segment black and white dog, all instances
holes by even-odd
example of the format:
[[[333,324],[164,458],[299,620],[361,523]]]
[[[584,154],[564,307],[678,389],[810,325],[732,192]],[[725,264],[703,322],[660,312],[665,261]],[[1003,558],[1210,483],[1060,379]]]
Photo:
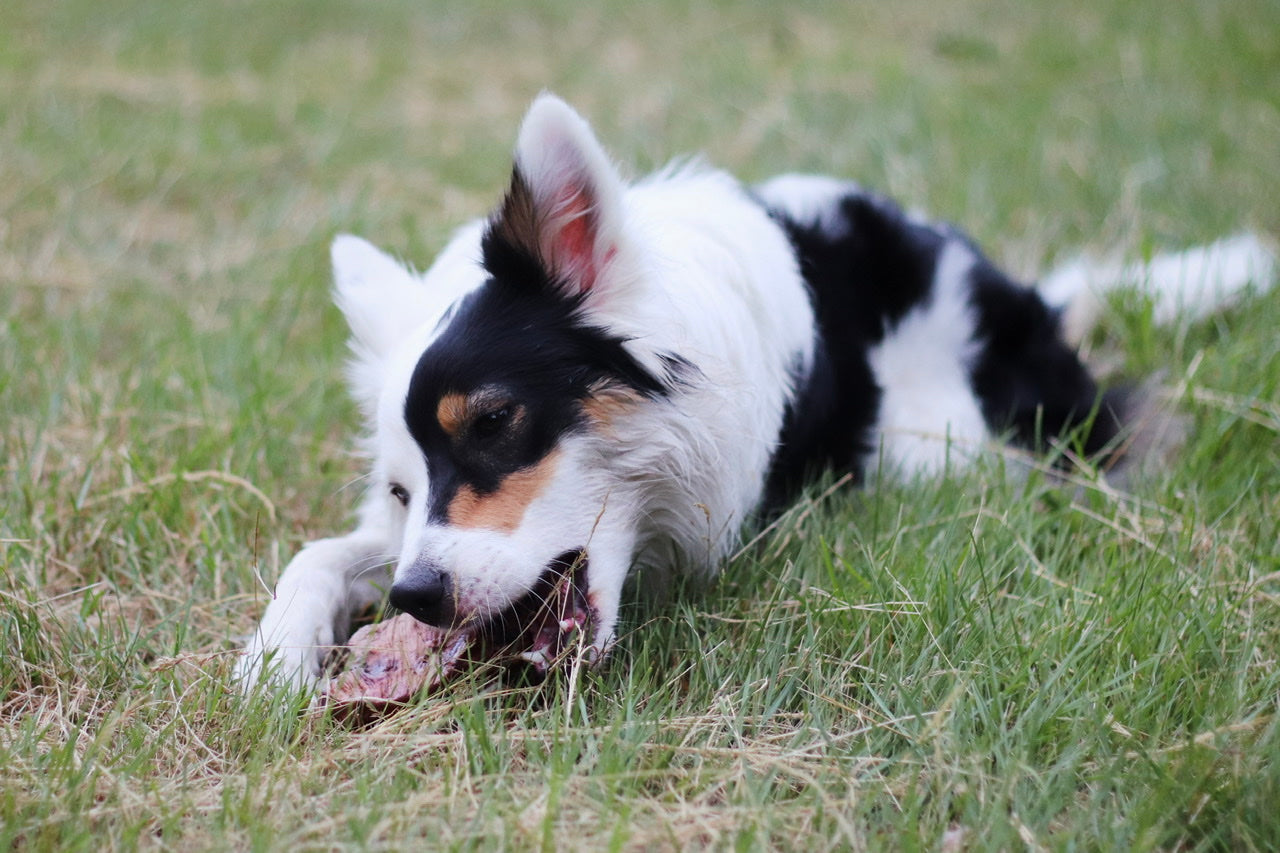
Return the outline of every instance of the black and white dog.
[[[354,333],[350,385],[368,421],[372,484],[353,533],[308,544],[289,564],[237,671],[250,683],[264,672],[303,686],[318,678],[328,649],[346,639],[354,615],[383,599],[427,623],[519,644],[525,658],[543,667],[577,635],[597,655],[615,638],[623,582],[634,565],[661,565],[681,571],[712,570],[733,546],[745,522],[784,503],[809,476],[824,471],[926,475],[962,466],[995,439],[1030,447],[1070,433],[1084,454],[1108,454],[1126,428],[1124,400],[1101,392],[1062,335],[1063,323],[1086,323],[1095,289],[1141,277],[1151,282],[1157,311],[1209,308],[1251,280],[1270,283],[1271,256],[1249,235],[1133,268],[1067,267],[1035,291],[1009,280],[961,232],[908,214],[853,184],[825,177],[787,175],[747,190],[727,174],[699,166],[674,167],[635,183],[624,183],[584,120],[554,95],[537,98],[520,129],[511,186],[492,217],[463,227],[425,274],[417,275],[361,239],[342,235],[332,245],[337,297]],[[553,591],[568,589],[553,621],[537,615]]]

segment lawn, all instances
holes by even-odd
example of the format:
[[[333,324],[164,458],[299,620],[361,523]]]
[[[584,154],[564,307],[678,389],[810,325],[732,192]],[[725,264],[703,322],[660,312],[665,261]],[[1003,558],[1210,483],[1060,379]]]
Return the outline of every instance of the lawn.
[[[424,267],[455,225],[487,211],[504,188],[518,119],[534,93],[552,88],[585,112],[618,159],[636,174],[693,151],[751,180],[794,169],[844,174],[964,226],[1006,266],[1026,277],[1081,249],[1137,256],[1246,229],[1280,235],[1280,5],[1267,0],[891,3],[446,3],[429,0],[192,3],[13,0],[0,27],[0,655],[0,846],[42,849],[691,849],[1274,849],[1280,845],[1280,298],[1275,291],[1205,321],[1155,328],[1141,298],[1118,298],[1087,346],[1091,358],[1133,379],[1159,372],[1191,423],[1188,445],[1164,471],[1120,490],[1086,470],[1065,486],[1048,476],[1004,477],[998,461],[939,483],[877,483],[862,492],[823,484],[726,564],[719,580],[629,598],[621,646],[604,668],[485,690],[465,680],[373,728],[353,729],[291,697],[239,694],[228,679],[236,648],[260,615],[274,578],[303,541],[345,530],[361,488],[355,410],[341,385],[345,329],[328,296],[327,241],[355,231]]]

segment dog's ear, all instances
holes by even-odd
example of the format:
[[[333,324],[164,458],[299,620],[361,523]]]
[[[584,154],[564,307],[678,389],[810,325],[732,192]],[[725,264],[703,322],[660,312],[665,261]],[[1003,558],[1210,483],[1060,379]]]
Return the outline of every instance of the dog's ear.
[[[331,248],[336,303],[345,316],[352,333],[351,344],[353,356],[348,373],[353,394],[367,414],[372,414],[380,391],[383,360],[393,347],[408,335],[423,316],[427,299],[426,289],[411,271],[392,257],[361,238],[344,234],[334,238]]]
[[[512,181],[500,211],[491,219],[484,243],[484,262],[492,276],[522,285],[553,286],[569,296],[589,300],[601,291],[619,249],[621,208],[619,203],[624,184],[585,120],[563,101],[545,92],[534,101],[524,120],[517,141]]]
[[[352,333],[354,343],[378,355],[385,354],[421,321],[422,313],[416,310],[425,300],[424,288],[411,271],[395,259],[365,240],[351,235],[344,234],[337,236],[330,247],[335,286],[335,301],[346,317]]]

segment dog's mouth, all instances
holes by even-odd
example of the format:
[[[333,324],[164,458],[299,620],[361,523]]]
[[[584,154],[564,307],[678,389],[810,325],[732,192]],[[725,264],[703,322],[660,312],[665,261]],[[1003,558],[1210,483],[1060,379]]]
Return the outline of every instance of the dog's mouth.
[[[524,661],[542,675],[565,654],[590,641],[589,633],[596,620],[588,595],[588,562],[585,551],[576,548],[553,559],[529,591],[501,611],[483,619],[464,620],[450,629],[423,628],[443,636],[438,641],[444,652],[443,665],[450,670],[462,669],[470,663]]]
[[[540,675],[576,650],[588,650],[589,633],[598,620],[588,598],[587,555],[582,549],[563,553],[548,565],[533,588],[498,615],[442,629],[418,621],[408,613],[363,628],[354,635],[344,653],[343,669],[328,681],[324,689],[326,701],[361,718],[409,700],[416,692],[437,688],[450,679],[481,664],[500,665],[523,662]]]
[[[543,673],[565,654],[590,642],[590,630],[596,619],[587,594],[587,552],[579,549],[565,552],[551,561],[532,588],[503,611],[480,622],[462,625],[460,631],[466,637],[473,656],[492,661],[513,659],[527,662],[537,673]]]

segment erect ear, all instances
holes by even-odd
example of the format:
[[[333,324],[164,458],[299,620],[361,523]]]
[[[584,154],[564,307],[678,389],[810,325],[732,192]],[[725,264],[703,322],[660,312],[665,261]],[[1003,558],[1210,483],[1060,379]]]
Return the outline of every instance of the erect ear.
[[[351,330],[352,358],[348,366],[348,376],[351,392],[368,417],[372,417],[382,385],[384,360],[388,353],[426,317],[428,291],[409,269],[365,240],[346,234],[335,237],[331,250],[335,287],[335,301],[344,314]]]
[[[344,314],[351,330],[353,345],[376,356],[384,355],[423,319],[421,307],[425,301],[425,288],[405,266],[367,241],[351,235],[343,234],[336,237],[331,247],[331,255],[335,285],[335,301]]]
[[[495,277],[521,280],[531,277],[551,284],[570,296],[585,297],[600,286],[618,249],[622,181],[585,120],[558,97],[545,92],[535,100],[524,119],[517,142],[512,182],[500,210],[491,221],[484,243],[485,266]]]

